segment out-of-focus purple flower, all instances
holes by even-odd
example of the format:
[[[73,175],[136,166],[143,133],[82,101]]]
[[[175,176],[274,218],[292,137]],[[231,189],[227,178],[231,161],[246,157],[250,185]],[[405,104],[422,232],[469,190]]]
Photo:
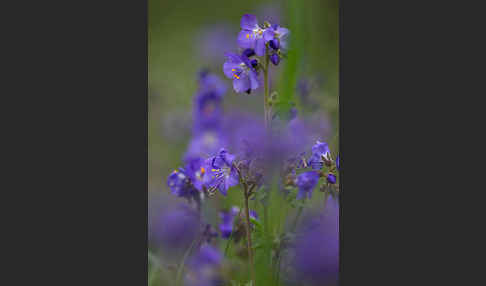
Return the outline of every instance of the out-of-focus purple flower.
[[[318,170],[322,168],[324,163],[324,158],[329,159],[330,157],[330,150],[327,143],[323,142],[317,141],[315,145],[312,148],[312,154],[310,158],[309,159],[309,164],[313,169]]]
[[[150,237],[151,243],[164,248],[166,252],[175,253],[179,251],[184,251],[194,241],[200,230],[200,222],[198,213],[187,205],[185,204],[176,205],[178,206],[161,209],[159,216],[152,216],[150,220]]]
[[[195,189],[191,182],[190,178],[187,174],[185,168],[180,168],[177,170],[175,170],[168,176],[167,183],[172,193],[173,194],[179,197],[183,197],[187,199],[198,199],[199,193],[197,189]]]
[[[220,126],[221,122],[221,118],[223,114],[222,105],[222,97],[215,92],[205,92],[207,93],[202,93],[195,97],[194,100],[193,133],[199,133],[200,131],[211,130],[217,130]]]
[[[227,51],[236,49],[237,47],[234,41],[234,36],[238,30],[234,30],[229,23],[217,23],[211,25],[205,26],[197,32],[196,38],[197,44],[193,46],[196,47],[195,53],[199,53],[199,58],[204,59],[206,63],[215,63],[219,66],[223,61],[222,55]]]
[[[219,131],[209,130],[202,130],[198,132],[195,132],[194,136],[191,140],[185,155],[185,160],[196,157],[208,157],[213,154],[214,154],[224,146],[228,146],[227,145],[226,139],[223,133]]]
[[[212,130],[217,130],[220,126],[223,113],[222,106],[222,100],[227,88],[222,79],[215,75],[209,73],[206,69],[199,72],[199,87],[196,95],[194,99],[193,126],[193,132],[197,134],[203,131]]]
[[[339,207],[337,201],[330,197],[323,215],[309,223],[304,221],[300,227],[296,241],[295,256],[293,263],[293,267],[296,272],[296,280],[310,285],[317,286],[333,286],[337,285],[339,266]]]
[[[227,90],[227,87],[224,81],[218,76],[209,72],[208,70],[204,69],[199,72],[199,87],[198,92],[201,93],[209,93],[207,92],[213,93],[217,96],[219,97],[223,97]]]
[[[340,159],[339,155],[337,155],[336,162],[337,169],[339,170],[340,168],[339,157]]]
[[[310,198],[311,198],[313,189],[317,184],[319,180],[319,173],[315,171],[309,171],[303,173],[298,176],[297,175],[296,183],[298,190],[297,199]]]
[[[204,159],[200,157],[191,157],[186,160],[186,164],[184,169],[192,184],[197,190],[202,191],[203,191],[203,179],[206,172],[205,168],[204,167]]]
[[[336,176],[333,174],[328,174],[326,178],[328,183],[333,184],[337,183],[336,182]]]
[[[222,221],[220,225],[220,230],[222,238],[227,239],[229,238],[233,230],[233,226],[235,217],[237,216],[239,212],[239,208],[235,206],[234,206],[228,211],[220,212],[220,217]]]
[[[238,44],[241,48],[245,49],[249,48],[254,49],[256,54],[259,56],[264,56],[266,48],[265,44],[266,42],[263,36],[265,31],[265,30],[258,25],[258,21],[255,15],[247,14],[242,16],[240,24],[241,29],[242,29],[238,35]]]
[[[223,257],[221,253],[215,248],[210,245],[206,244],[202,245],[198,252],[192,257],[188,264],[189,270],[185,278],[185,286],[218,286],[223,285],[218,269],[222,262]]]
[[[235,156],[229,153],[223,148],[219,152],[216,156],[211,157],[206,160],[205,165],[206,173],[203,180],[206,187],[210,189],[217,189],[222,193],[220,194],[226,195],[229,187],[239,184],[239,178],[238,173],[233,164]]]
[[[225,55],[227,59],[223,66],[223,71],[225,76],[233,80],[233,86],[234,90],[238,93],[242,93],[244,92],[249,93],[253,90],[257,89],[259,86],[258,74],[256,70],[252,65],[250,60],[247,56],[243,55],[242,56],[232,53],[226,53]]]

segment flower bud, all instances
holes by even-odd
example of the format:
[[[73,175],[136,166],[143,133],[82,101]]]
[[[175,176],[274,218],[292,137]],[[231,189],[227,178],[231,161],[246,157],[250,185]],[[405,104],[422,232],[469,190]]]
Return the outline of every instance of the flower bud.
[[[272,49],[277,50],[279,49],[280,45],[278,39],[273,39],[269,41],[269,45]]]
[[[272,54],[270,58],[270,59],[273,64],[277,66],[279,64],[280,58],[278,55],[279,54]]]

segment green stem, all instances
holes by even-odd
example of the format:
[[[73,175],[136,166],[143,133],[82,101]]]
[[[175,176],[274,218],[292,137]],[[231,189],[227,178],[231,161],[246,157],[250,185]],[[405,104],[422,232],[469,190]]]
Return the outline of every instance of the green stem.
[[[253,280],[252,286],[256,285],[255,273],[253,255],[252,249],[251,230],[249,216],[248,194],[248,191],[246,183],[244,186],[245,213],[246,229],[247,242],[247,246],[249,258],[249,263],[251,276],[252,282]]]
[[[198,237],[194,239],[194,240],[187,251],[186,251],[178,268],[176,276],[176,286],[182,285],[181,284],[181,280],[185,262],[187,258],[192,251],[194,247],[199,239],[199,237]]]
[[[270,109],[268,105],[270,95],[269,94],[269,83],[268,79],[269,67],[270,67],[269,62],[269,56],[265,54],[264,80],[264,110],[265,128],[268,128],[270,123]]]

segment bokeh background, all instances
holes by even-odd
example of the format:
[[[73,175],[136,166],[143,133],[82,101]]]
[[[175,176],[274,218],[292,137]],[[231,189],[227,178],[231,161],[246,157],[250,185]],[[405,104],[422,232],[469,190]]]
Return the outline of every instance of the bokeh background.
[[[287,97],[297,108],[299,116],[315,117],[326,121],[329,126],[322,139],[327,141],[336,157],[338,145],[338,72],[339,60],[338,47],[339,37],[338,0],[301,0],[267,1],[248,0],[244,1],[212,0],[201,1],[189,0],[149,0],[148,22],[149,114],[149,204],[165,205],[178,200],[171,196],[166,183],[167,177],[173,170],[181,165],[181,160],[191,138],[192,112],[193,97],[197,89],[197,74],[204,68],[224,79],[228,85],[228,91],[224,100],[224,110],[226,114],[243,109],[263,118],[263,90],[247,95],[236,94],[232,89],[231,80],[225,79],[222,70],[224,59],[224,52],[237,52],[236,38],[240,29],[239,25],[242,14],[256,14],[260,23],[264,20],[279,24],[290,29],[291,33],[292,45],[298,52],[293,61],[283,60],[277,68],[272,68],[270,77],[272,89]],[[209,218],[217,219],[217,211],[222,207],[228,207],[238,202],[239,196],[230,194],[226,200],[215,198],[204,211]]]

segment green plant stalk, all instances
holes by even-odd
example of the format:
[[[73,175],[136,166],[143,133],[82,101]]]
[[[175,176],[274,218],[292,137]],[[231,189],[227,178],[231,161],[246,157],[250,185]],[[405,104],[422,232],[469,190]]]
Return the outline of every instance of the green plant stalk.
[[[252,247],[251,234],[251,230],[249,216],[248,189],[246,183],[245,183],[243,187],[244,187],[244,191],[245,211],[245,221],[247,241],[247,246],[249,258],[249,263],[252,282],[252,286],[256,286],[255,274],[254,263]]]
[[[176,286],[180,286],[181,285],[182,275],[186,259],[192,251],[194,247],[197,243],[195,242],[198,242],[199,238],[198,237],[194,239],[194,240],[187,251],[185,253],[180,264],[179,264],[176,276]]]
[[[270,115],[269,96],[270,98],[269,89],[269,82],[268,78],[269,68],[270,67],[269,62],[269,58],[268,54],[265,55],[264,76],[264,110],[265,128],[268,128],[270,125]]]

